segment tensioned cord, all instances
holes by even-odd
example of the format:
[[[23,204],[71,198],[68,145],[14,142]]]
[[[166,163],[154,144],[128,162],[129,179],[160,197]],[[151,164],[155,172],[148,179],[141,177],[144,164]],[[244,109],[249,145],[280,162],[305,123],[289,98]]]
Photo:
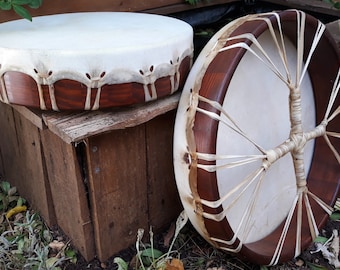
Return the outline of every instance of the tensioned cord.
[[[224,125],[254,145],[259,150],[259,155],[219,155],[208,153],[202,153],[194,152],[195,160],[212,161],[223,161],[223,164],[207,165],[197,162],[196,167],[209,172],[214,172],[220,169],[228,169],[249,164],[255,162],[262,161],[260,167],[247,176],[227,193],[222,196],[219,200],[211,201],[200,199],[200,204],[213,208],[217,208],[234,194],[235,197],[229,205],[218,214],[212,214],[202,211],[201,215],[205,218],[220,221],[224,219],[227,213],[250,187],[255,183],[255,189],[235,231],[232,239],[227,240],[210,237],[212,241],[230,245],[234,244],[237,239],[241,241],[236,248],[222,248],[229,251],[239,252],[243,243],[240,239],[246,239],[251,227],[251,218],[257,199],[260,195],[259,191],[266,173],[274,163],[287,154],[291,154],[295,171],[297,191],[287,216],[279,239],[271,261],[270,265],[278,264],[289,228],[296,210],[297,212],[295,254],[297,257],[301,252],[301,233],[303,210],[304,203],[311,235],[314,239],[319,233],[310,202],[312,198],[328,214],[332,214],[332,208],[308,190],[304,162],[304,149],[307,142],[319,137],[324,138],[340,164],[340,156],[328,137],[340,138],[340,133],[326,130],[328,123],[340,114],[340,106],[333,110],[334,104],[340,88],[340,68],[333,87],[323,121],[313,130],[304,132],[302,128],[301,93],[300,86],[306,73],[314,52],[326,27],[319,21],[310,50],[304,63],[304,39],[306,14],[296,10],[297,34],[297,53],[296,74],[292,74],[289,70],[282,26],[280,16],[275,12],[259,15],[248,15],[248,20],[260,20],[265,22],[280,56],[284,69],[285,74],[280,71],[255,36],[250,33],[232,37],[221,38],[217,43],[224,43],[230,40],[248,39],[258,49],[258,53],[244,42],[237,42],[232,45],[223,47],[217,44],[213,48],[215,54],[235,48],[243,48],[255,56],[271,70],[287,87],[289,91],[289,103],[291,128],[289,138],[283,143],[272,149],[266,150],[258,144],[238,126],[231,116],[225,110],[222,105],[199,95],[198,90],[193,89],[191,96],[191,110],[204,114]],[[207,103],[217,110],[220,114],[209,111],[199,107],[199,101]],[[275,31],[271,20],[265,16],[275,16],[278,29]]]

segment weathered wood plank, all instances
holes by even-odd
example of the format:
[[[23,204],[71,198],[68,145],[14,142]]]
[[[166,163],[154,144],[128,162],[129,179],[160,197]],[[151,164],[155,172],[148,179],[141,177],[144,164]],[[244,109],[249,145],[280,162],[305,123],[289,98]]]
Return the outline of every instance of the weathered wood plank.
[[[95,1],[87,0],[59,0],[57,1],[44,1],[42,6],[36,10],[30,10],[31,16],[37,16],[55,14],[75,12],[90,12],[94,11],[101,12],[105,11],[134,12],[141,11],[149,13],[167,14],[214,5],[241,1],[243,0],[226,0],[202,1],[197,5],[191,5],[182,0],[142,0],[138,1],[134,0],[126,0],[122,1],[108,0]],[[3,22],[20,18],[14,11],[0,11],[0,22]]]
[[[0,146],[0,180],[1,178],[1,177],[5,175],[3,162],[3,158],[2,155],[3,157],[1,148]]]
[[[34,125],[40,129],[42,129],[46,128],[46,127],[41,116],[41,111],[37,110],[30,109],[26,107],[17,105],[11,105],[14,109],[28,120],[34,124]]]
[[[142,228],[148,230],[147,186],[145,131],[145,126],[142,125],[134,127],[115,131],[102,135],[89,138],[86,143],[88,166],[92,215],[94,226],[97,256],[100,260],[104,261],[114,254],[134,243],[136,240],[137,229]]]
[[[18,155],[18,149],[16,139],[17,141],[16,135],[14,135],[16,130],[15,126],[14,117],[13,111],[11,107],[5,104],[0,103],[0,138],[1,160],[1,172],[3,176],[10,176],[11,172],[10,169],[16,162],[16,158]]]
[[[43,113],[42,116],[49,129],[67,143],[78,142],[92,136],[113,130],[122,129],[139,125],[148,121],[159,115],[171,110],[177,107],[180,95],[180,93],[173,94],[174,95],[138,106],[115,109],[104,111],[99,111],[75,113],[64,112],[62,113]]]
[[[5,104],[0,104],[0,127],[1,131],[0,140],[0,144],[3,166],[3,170],[5,177],[12,185],[17,187],[21,196],[27,199],[32,208],[39,212],[45,220],[47,224],[51,225],[56,223],[52,201],[50,200],[51,194],[44,161],[42,154],[42,145],[40,139],[40,130],[24,117],[9,106]]]
[[[165,15],[178,12],[216,5],[237,2],[244,2],[241,0],[224,0],[202,1],[196,5],[190,5],[183,0],[145,0],[141,1],[129,0],[122,1],[106,0],[97,1],[85,0],[60,0],[58,1],[44,1],[42,7],[36,10],[30,10],[31,16],[37,16],[54,14],[76,12],[107,11],[125,11],[132,12],[141,11],[149,13],[163,14]],[[321,0],[265,0],[264,2],[280,5],[290,8],[295,8],[339,17],[339,11],[328,4]],[[3,22],[21,18],[13,11],[0,11],[0,22]]]
[[[329,4],[321,0],[307,0],[309,1],[303,0],[267,0],[263,1],[266,2],[270,3],[284,6],[288,8],[293,8],[300,9],[306,11],[315,12],[321,14],[325,14],[340,17],[340,11]]]
[[[109,0],[94,1],[88,0],[60,0],[56,1],[43,1],[43,5],[38,9],[30,9],[31,16],[37,16],[54,14],[76,12],[106,11],[137,11],[159,7],[165,5],[169,5],[182,2],[182,0],[160,0],[140,0],[142,1],[128,0],[121,1]],[[0,11],[0,22],[21,18],[12,11]]]
[[[237,2],[243,2],[243,0],[216,0],[210,1],[208,0],[204,1],[200,1],[196,4],[195,5],[191,5],[186,2],[183,0],[184,1],[179,1],[175,3],[173,3],[169,5],[165,5],[158,7],[154,6],[153,8],[149,9],[143,10],[143,12],[157,14],[167,15],[179,12],[197,9],[216,5],[229,4]]]
[[[42,142],[44,146],[44,155],[51,188],[53,202],[55,207],[55,211],[58,224],[61,228],[72,240],[71,244],[79,250],[86,260],[90,260],[94,258],[95,254],[93,230],[86,192],[86,186],[83,180],[78,162],[74,145],[66,144],[50,131],[46,129],[42,131]]]
[[[55,224],[55,216],[53,203],[50,199],[51,193],[42,151],[42,147],[40,135],[40,129],[30,122],[17,112],[14,112],[16,127],[16,132],[19,152],[19,156],[17,156],[17,162],[14,166],[12,174],[11,180],[18,188],[19,193],[28,200],[33,209],[38,211],[49,225]]]
[[[182,209],[175,182],[173,163],[173,136],[175,117],[175,109],[146,123],[147,164],[148,178],[148,188],[147,192],[148,196],[148,209],[150,226],[159,229],[163,229],[176,219]]]

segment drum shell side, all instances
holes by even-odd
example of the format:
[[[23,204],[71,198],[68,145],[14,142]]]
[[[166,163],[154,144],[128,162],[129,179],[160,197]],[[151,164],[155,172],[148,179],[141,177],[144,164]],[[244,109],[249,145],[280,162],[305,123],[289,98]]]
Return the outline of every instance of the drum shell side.
[[[3,75],[4,83],[0,88],[0,92],[3,92],[3,87],[5,88],[9,99],[9,103],[23,105],[29,107],[40,109],[40,104],[38,92],[38,84],[27,74],[15,71],[8,71]],[[143,84],[132,82],[131,83],[115,84],[107,84],[101,87],[101,97],[99,103],[101,109],[116,107],[127,106],[146,102],[145,100]],[[59,110],[83,110],[85,105],[87,87],[80,82],[68,79],[62,79],[55,82],[53,85],[56,100]],[[155,83],[158,99],[171,94],[171,89],[170,76],[158,78]],[[179,67],[180,79],[178,89],[182,88],[191,66],[191,59],[188,55],[183,60]],[[47,110],[53,110],[48,85],[42,85],[43,95]],[[91,92],[91,109],[94,104],[98,88]]]

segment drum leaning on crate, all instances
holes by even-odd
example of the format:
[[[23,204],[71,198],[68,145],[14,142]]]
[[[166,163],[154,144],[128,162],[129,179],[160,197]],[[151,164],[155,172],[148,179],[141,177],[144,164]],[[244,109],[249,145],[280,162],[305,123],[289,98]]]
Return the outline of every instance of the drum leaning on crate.
[[[95,110],[104,108],[117,107],[147,102],[165,96],[170,95],[182,87],[191,66],[193,49],[193,32],[191,26],[182,21],[168,17],[148,14],[121,12],[94,12],[90,13],[75,13],[35,17],[32,23],[26,20],[19,20],[0,24],[0,70],[1,80],[0,99],[5,103],[22,105],[46,110]]]
[[[340,86],[340,56],[335,44],[322,23],[301,11],[287,10],[243,17],[228,24],[211,39],[196,60],[185,84],[176,118],[174,138],[174,163],[176,180],[182,202],[191,222],[204,238],[213,245],[228,252],[234,252],[257,264],[270,265],[291,259],[308,246],[325,223],[337,197],[340,176],[339,155],[340,146],[339,133],[340,121],[339,110],[340,100],[337,96]]]

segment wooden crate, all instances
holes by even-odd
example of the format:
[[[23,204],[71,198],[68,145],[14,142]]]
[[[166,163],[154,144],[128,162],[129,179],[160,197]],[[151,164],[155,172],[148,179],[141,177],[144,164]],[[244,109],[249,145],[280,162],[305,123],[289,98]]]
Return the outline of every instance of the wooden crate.
[[[173,173],[172,152],[173,126],[179,93],[172,96],[152,103],[124,109],[101,112],[67,113],[36,113],[22,107],[0,104],[0,113],[7,116],[0,118],[0,149],[1,171],[10,182],[18,187],[20,193],[28,199],[34,209],[38,210],[50,225],[58,224],[71,239],[73,244],[87,260],[91,260],[96,254],[102,262],[121,250],[126,248],[135,242],[137,230],[142,227],[147,231],[151,225],[155,231],[165,228],[176,218],[182,209],[179,199]]]

